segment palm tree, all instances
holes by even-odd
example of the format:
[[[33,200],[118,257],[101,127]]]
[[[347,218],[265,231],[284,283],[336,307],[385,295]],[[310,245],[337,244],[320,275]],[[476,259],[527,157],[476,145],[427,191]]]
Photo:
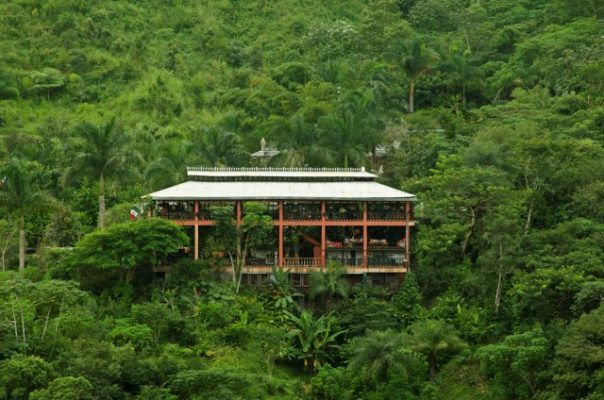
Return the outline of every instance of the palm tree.
[[[430,379],[434,377],[438,366],[444,359],[458,353],[467,346],[465,342],[459,338],[455,330],[443,321],[439,320],[425,320],[413,324],[410,329],[410,333],[407,337],[406,340],[410,348],[415,351],[424,354],[427,358],[430,370]]]
[[[286,313],[292,326],[289,331],[289,336],[295,339],[295,345],[298,351],[298,358],[303,360],[304,367],[312,371],[328,356],[328,351],[332,348],[336,346],[336,338],[346,331],[333,331],[332,320],[329,316],[322,316],[316,319],[308,310],[303,310],[299,317],[287,312]]]
[[[331,151],[334,164],[346,168],[353,166],[357,167],[365,165],[367,152],[373,151],[378,139],[375,119],[362,107],[354,104],[349,104],[340,107],[333,113],[319,119],[319,127],[322,134],[323,145]]]
[[[194,136],[198,136],[199,143],[198,148],[204,164],[215,167],[234,166],[240,166],[245,162],[246,156],[242,146],[241,138],[236,134],[232,132],[224,132],[218,129],[204,127]]]
[[[429,72],[431,65],[435,62],[436,54],[425,47],[423,41],[416,37],[410,40],[399,42],[395,49],[396,57],[399,61],[409,81],[408,94],[408,112],[414,113],[414,99],[416,84],[420,77]],[[401,54],[404,55],[400,58]]]
[[[355,372],[355,375],[360,375],[366,380],[375,379],[382,382],[387,380],[390,371],[394,368],[404,368],[404,366],[412,356],[409,352],[403,350],[403,335],[388,329],[387,331],[381,331],[373,332],[366,336],[354,339],[349,345],[352,353],[348,367],[348,369]]]
[[[305,122],[302,116],[297,115],[289,119],[279,117],[273,117],[269,122],[269,129],[273,135],[278,138],[278,148],[282,151],[279,155],[274,157],[270,163],[286,167],[322,166],[329,165],[331,162],[329,151],[321,143],[320,138],[316,129]]]
[[[311,288],[309,294],[310,299],[312,300],[318,297],[326,297],[326,308],[330,309],[330,300],[336,297],[347,298],[350,292],[350,284],[346,277],[347,274],[345,269],[336,262],[330,261],[327,265],[326,270],[313,272],[310,277]]]
[[[183,182],[187,176],[186,167],[191,165],[193,145],[189,140],[181,140],[164,142],[158,145],[155,152],[158,156],[149,163],[145,171],[145,175],[151,183],[153,188],[164,187],[178,183]]]
[[[129,138],[118,125],[114,117],[108,123],[97,127],[89,123],[82,124],[78,130],[78,139],[72,144],[74,149],[68,149],[75,153],[71,160],[71,164],[64,173],[63,178],[64,182],[74,175],[85,173],[98,179],[99,187],[99,200],[98,227],[102,229],[105,225],[105,182],[108,177],[119,174],[123,176],[124,172],[131,172],[127,167],[133,162],[140,159],[136,151],[128,148]]]
[[[26,242],[24,216],[30,210],[36,206],[43,197],[41,190],[41,183],[43,171],[43,167],[37,162],[26,160],[13,155],[2,167],[0,172],[2,179],[0,185],[0,203],[17,216],[19,235],[19,270],[23,271],[25,267],[25,256]]]

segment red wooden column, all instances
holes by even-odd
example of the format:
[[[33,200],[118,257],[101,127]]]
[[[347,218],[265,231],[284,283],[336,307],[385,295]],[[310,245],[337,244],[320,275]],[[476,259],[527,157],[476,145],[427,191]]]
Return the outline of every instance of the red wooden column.
[[[368,237],[367,216],[367,201],[363,202],[363,266],[364,268],[368,268]]]
[[[236,201],[236,212],[237,224],[238,226],[241,225],[242,215],[242,206],[241,201]]]
[[[199,218],[198,219],[199,209],[199,202],[197,199],[194,203],[194,226],[193,224],[194,232],[194,260],[198,260],[199,258],[199,226],[198,222]]]
[[[279,211],[278,228],[279,232],[278,233],[278,258],[279,256],[278,264],[279,266],[283,266],[283,239],[284,241],[283,234],[283,201],[279,201],[278,204]]]
[[[405,230],[405,260],[408,272],[410,272],[410,253],[409,249],[410,241],[410,232],[411,210],[412,206],[410,202],[405,202],[405,215],[406,219]]]
[[[321,205],[321,264],[324,268],[326,265],[326,202],[322,200]]]

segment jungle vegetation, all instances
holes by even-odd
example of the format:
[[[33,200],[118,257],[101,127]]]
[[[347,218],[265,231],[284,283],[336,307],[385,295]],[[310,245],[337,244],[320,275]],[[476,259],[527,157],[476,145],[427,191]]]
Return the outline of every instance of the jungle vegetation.
[[[600,0],[351,0],[347,1],[291,0],[5,0],[0,7],[0,399],[494,399],[604,399],[604,3]],[[346,286],[336,266],[313,277],[312,299],[304,300],[280,270],[262,287],[238,287],[237,279],[221,281],[211,260],[176,262],[167,281],[151,272],[190,239],[173,223],[151,219],[128,220],[128,211],[144,194],[185,180],[187,165],[359,167],[384,171],[380,181],[418,195],[412,247],[412,271],[395,294],[370,285]],[[262,140],[283,153],[267,161],[250,160]]]

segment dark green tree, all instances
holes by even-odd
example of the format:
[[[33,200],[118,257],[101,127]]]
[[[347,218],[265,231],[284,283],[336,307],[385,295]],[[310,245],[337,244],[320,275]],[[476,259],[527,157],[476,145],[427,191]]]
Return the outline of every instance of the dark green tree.
[[[325,306],[327,310],[331,310],[331,303],[334,298],[338,297],[345,300],[349,295],[350,291],[350,284],[346,277],[346,270],[340,265],[334,262],[328,262],[325,271],[314,271],[310,277],[310,289],[309,296],[311,300],[321,297],[325,299]]]
[[[410,325],[422,317],[424,311],[421,303],[422,301],[422,296],[414,273],[410,272],[405,275],[404,280],[398,292],[393,296],[392,300],[405,327]]]
[[[404,339],[402,334],[389,330],[372,332],[365,336],[353,339],[349,345],[351,353],[348,369],[356,375],[360,375],[366,380],[386,381],[393,370],[397,373],[404,373],[406,365],[413,356],[408,349],[404,349]]]
[[[602,345],[604,338],[604,305],[600,305],[600,307],[587,314],[583,314],[579,319],[571,323],[556,347],[553,368],[555,374],[551,388],[553,396],[563,399],[581,398],[586,399],[596,399],[604,396],[604,383],[601,376],[604,365],[604,359],[602,353]]]
[[[467,347],[466,343],[460,339],[454,329],[442,321],[436,320],[426,320],[417,322],[410,327],[410,332],[405,341],[407,346],[414,351],[425,355],[428,361],[430,378],[433,379],[439,367],[448,359],[462,350]]]

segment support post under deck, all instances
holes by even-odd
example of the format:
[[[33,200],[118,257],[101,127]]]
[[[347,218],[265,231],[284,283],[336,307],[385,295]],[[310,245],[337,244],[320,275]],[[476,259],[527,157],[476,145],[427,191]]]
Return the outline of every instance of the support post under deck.
[[[367,203],[365,200],[363,203],[363,267],[367,269],[368,267],[368,238],[367,215]]]
[[[409,250],[410,242],[410,232],[411,210],[412,206],[410,202],[405,202],[405,216],[406,220],[405,229],[405,263],[407,268],[407,272],[410,272],[410,254]]]
[[[278,266],[283,266],[284,261],[283,258],[284,257],[283,252],[283,201],[279,201],[278,204],[279,219],[278,220],[278,255],[279,259],[278,262]]]
[[[194,203],[194,226],[193,224],[194,232],[194,260],[198,260],[199,258],[199,223],[198,225],[199,219],[199,202],[197,199]]]
[[[326,268],[326,202],[322,200],[321,205],[321,265]]]
[[[237,226],[239,226],[241,225],[242,217],[242,206],[241,201],[236,201],[236,210]]]

